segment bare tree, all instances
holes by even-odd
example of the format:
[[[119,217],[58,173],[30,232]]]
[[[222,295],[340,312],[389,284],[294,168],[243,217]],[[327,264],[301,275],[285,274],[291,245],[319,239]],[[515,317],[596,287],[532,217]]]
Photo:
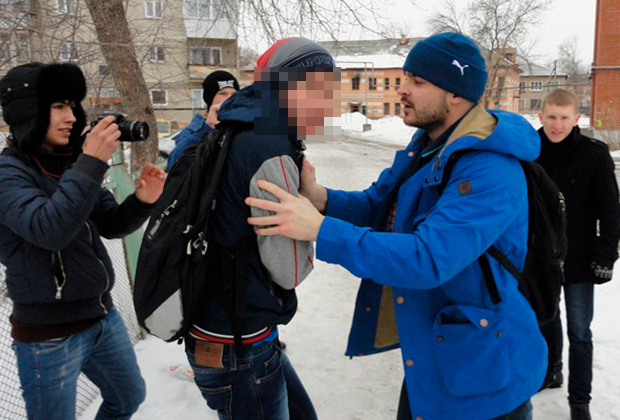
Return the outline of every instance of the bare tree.
[[[583,78],[587,78],[587,69],[578,57],[578,40],[576,36],[572,36],[565,39],[558,47],[558,58],[557,63],[559,70],[567,74],[569,78],[569,81],[576,82],[583,82]]]
[[[243,68],[254,65],[259,57],[259,53],[252,49],[247,47],[241,47],[239,50],[239,68]]]
[[[364,0],[293,0],[286,2],[271,0],[161,0],[165,19],[145,19],[144,2],[135,0],[0,0],[0,73],[17,64],[33,60],[48,62],[69,61],[77,63],[84,71],[89,89],[89,113],[92,118],[104,109],[121,110],[129,114],[130,118],[147,121],[151,127],[152,139],[145,143],[132,145],[132,169],[154,160],[157,154],[157,133],[154,112],[164,112],[168,109],[182,110],[190,98],[191,88],[198,88],[195,74],[192,82],[188,73],[193,63],[188,61],[188,52],[197,40],[210,42],[208,34],[223,18],[234,27],[234,60],[221,64],[225,67],[237,68],[239,61],[253,61],[257,54],[237,47],[237,41],[245,48],[258,49],[255,40],[271,43],[286,36],[304,36],[316,39],[327,37],[338,40],[353,27],[380,38],[382,26],[388,21],[380,12],[383,5],[389,1],[368,2]],[[210,27],[204,27],[204,36],[195,37],[193,41],[184,38],[187,22],[185,18],[188,7],[194,4],[199,8],[206,4],[217,12],[209,17]],[[166,108],[153,108],[148,89],[175,90]],[[156,56],[165,52],[165,63],[160,63]],[[28,44],[29,48],[19,48],[23,44]]]
[[[90,12],[91,16],[95,17],[94,22],[100,47],[119,92],[123,101],[123,105],[126,110],[133,118],[145,121],[152,127],[156,127],[156,122],[150,100],[149,93],[132,41],[122,0],[85,0]],[[157,139],[155,130],[155,135],[151,135],[149,140],[150,144],[135,144],[132,148],[132,165],[140,167],[145,163],[155,161],[157,154]]]
[[[520,47],[525,44],[528,30],[539,23],[544,13],[549,7],[552,0],[474,0],[469,3],[465,12],[460,13],[456,3],[452,0],[448,0],[443,3],[444,10],[435,14],[428,23],[433,34],[449,30],[461,33],[469,36],[482,46],[489,72],[489,79],[487,83],[487,92],[494,89],[501,90],[503,78],[499,76],[501,67],[506,64],[506,60],[513,61],[509,52],[512,47],[522,52]],[[485,105],[488,106],[492,95],[486,94]]]

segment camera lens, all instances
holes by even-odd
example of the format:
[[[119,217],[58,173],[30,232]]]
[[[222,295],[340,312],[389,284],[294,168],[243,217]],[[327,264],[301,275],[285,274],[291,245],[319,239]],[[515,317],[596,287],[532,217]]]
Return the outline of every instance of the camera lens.
[[[135,139],[135,141],[144,141],[148,139],[149,133],[149,127],[146,122],[138,121],[132,121],[130,130],[132,139]]]
[[[120,140],[130,142],[144,141],[148,138],[149,134],[149,127],[146,122],[131,120],[124,120],[119,124],[119,128],[121,132],[121,136]]]

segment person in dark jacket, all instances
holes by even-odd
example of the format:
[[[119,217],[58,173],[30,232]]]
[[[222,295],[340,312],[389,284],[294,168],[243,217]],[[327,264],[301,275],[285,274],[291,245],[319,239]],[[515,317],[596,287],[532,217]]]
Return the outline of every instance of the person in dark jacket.
[[[573,420],[590,419],[589,408],[592,378],[592,333],[590,327],[593,318],[594,294],[594,285],[609,282],[612,277],[614,263],[618,257],[617,247],[620,236],[620,209],[618,188],[613,163],[607,144],[580,134],[579,126],[578,99],[572,92],[557,88],[544,96],[539,116],[542,126],[539,130],[541,141],[541,151],[538,161],[558,186],[566,198],[568,252],[564,267],[566,283],[564,289],[569,344],[569,373],[568,396]],[[562,365],[562,349],[563,345],[561,320],[558,314],[554,321],[541,329],[549,346],[549,365],[543,388],[558,388],[563,384]]]
[[[167,163],[167,172],[178,161],[188,147],[198,144],[201,138],[206,134],[212,131],[217,123],[216,115],[219,108],[223,102],[236,93],[239,89],[239,85],[237,79],[229,72],[219,70],[213,72],[203,80],[203,100],[207,106],[204,113],[201,112],[196,114],[188,126],[183,129],[176,140],[176,145],[169,157]],[[212,117],[209,121],[209,113]]]
[[[78,377],[81,371],[100,389],[103,399],[97,419],[129,419],[145,398],[145,387],[127,331],[110,295],[114,282],[112,262],[100,237],[119,238],[135,230],[144,223],[162,191],[165,173],[151,164],[144,168],[138,180],[135,192],[119,205],[110,192],[101,186],[110,159],[120,143],[120,133],[112,115],[104,118],[83,138],[87,118],[80,104],[86,94],[86,83],[82,72],[76,65],[31,63],[12,68],[0,81],[0,99],[4,118],[10,127],[10,136],[0,158],[0,261],[6,268],[6,282],[13,309],[9,320],[28,419],[75,419],[76,391]]]
[[[235,261],[246,260],[245,270],[229,269],[217,274],[211,272],[210,281],[217,282],[216,292],[207,299],[196,317],[185,341],[188,360],[195,374],[195,380],[210,408],[217,411],[220,419],[251,420],[317,419],[315,409],[291,363],[278,342],[278,325],[288,324],[297,310],[296,288],[313,268],[314,251],[312,242],[292,240],[284,237],[258,237],[246,221],[249,216],[266,214],[252,210],[243,203],[247,194],[267,199],[266,194],[256,186],[257,179],[268,179],[296,195],[299,184],[299,172],[305,147],[303,137],[317,129],[313,125],[323,125],[323,118],[313,121],[297,118],[309,111],[317,118],[333,108],[334,100],[320,101],[317,95],[324,95],[325,84],[316,82],[306,103],[299,96],[304,89],[299,87],[307,81],[337,76],[333,59],[322,47],[304,38],[290,38],[279,41],[260,57],[255,70],[255,82],[237,93],[223,104],[218,113],[219,126],[234,125],[240,130],[233,138],[221,181],[217,207],[213,213],[210,249],[218,249],[227,268]],[[234,276],[235,271],[241,271],[244,275]]]

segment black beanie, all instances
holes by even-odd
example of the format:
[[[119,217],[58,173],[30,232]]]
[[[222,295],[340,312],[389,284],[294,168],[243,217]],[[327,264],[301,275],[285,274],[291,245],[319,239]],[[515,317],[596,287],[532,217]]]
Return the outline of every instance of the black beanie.
[[[228,72],[219,70],[213,72],[203,80],[203,100],[209,109],[215,96],[220,90],[229,87],[233,87],[237,92],[239,89],[239,85],[235,76]]]
[[[12,137],[13,144],[16,148],[29,154],[38,151],[44,141],[49,125],[51,103],[68,100],[75,103],[73,110],[76,120],[73,125],[69,141],[69,146],[75,149],[81,148],[81,134],[86,124],[86,115],[80,103],[86,95],[86,82],[83,74],[79,67],[71,63],[49,64],[35,62],[13,67],[0,81],[0,101],[5,122],[9,125]]]

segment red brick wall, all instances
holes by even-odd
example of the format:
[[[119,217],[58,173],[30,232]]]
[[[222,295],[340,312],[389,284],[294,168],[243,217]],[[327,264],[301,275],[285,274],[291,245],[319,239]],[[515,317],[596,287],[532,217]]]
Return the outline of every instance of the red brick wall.
[[[620,130],[620,0],[597,0],[594,58],[593,66],[592,105],[591,125],[597,130]],[[596,69],[597,66],[613,66],[618,67],[613,69]]]

